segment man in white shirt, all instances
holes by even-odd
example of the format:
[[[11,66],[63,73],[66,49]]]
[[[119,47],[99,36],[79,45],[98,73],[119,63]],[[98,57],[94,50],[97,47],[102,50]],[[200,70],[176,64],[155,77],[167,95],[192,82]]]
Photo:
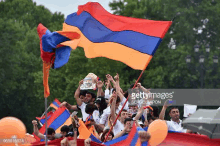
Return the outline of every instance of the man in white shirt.
[[[180,132],[187,133],[192,133],[192,131],[191,130],[183,129],[182,124],[182,120],[179,119],[180,114],[179,113],[179,109],[176,107],[172,107],[169,111],[169,115],[171,118],[171,120],[169,121],[167,121],[168,130]],[[159,119],[164,120],[165,112],[167,108],[167,107],[171,105],[168,99],[164,104],[164,105],[159,116]]]
[[[79,83],[79,85],[76,91],[75,90],[75,94],[74,96],[76,100],[78,106],[81,110],[82,115],[83,117],[83,121],[86,121],[86,118],[90,115],[86,113],[85,110],[86,106],[88,103],[93,104],[94,104],[95,98],[96,100],[96,95],[93,93],[88,91],[87,90],[86,95],[83,101],[82,100],[81,98],[80,100],[80,87],[83,83],[83,81],[82,79]]]

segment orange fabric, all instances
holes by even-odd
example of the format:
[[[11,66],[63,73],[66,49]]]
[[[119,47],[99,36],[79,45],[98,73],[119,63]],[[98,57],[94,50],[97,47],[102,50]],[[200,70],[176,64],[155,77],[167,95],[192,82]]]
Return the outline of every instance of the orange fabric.
[[[79,139],[88,139],[90,136],[92,134],[97,137],[98,135],[98,134],[95,130],[94,126],[93,125],[88,129],[82,120],[79,120],[79,125],[80,125],[78,129],[79,133]]]
[[[91,131],[89,131],[82,120],[79,120],[79,125],[80,125],[78,129],[79,133],[79,139],[88,139],[90,137],[91,133]]]
[[[56,131],[56,133],[60,133],[61,131],[62,126],[67,125],[71,125],[72,123],[71,117],[69,117],[65,122],[64,124],[59,127]]]
[[[141,141],[139,137],[135,146],[141,146]]]
[[[44,92],[44,97],[46,98],[50,95],[49,84],[48,85],[49,72],[51,64],[49,63],[43,62],[43,78]]]
[[[78,28],[64,23],[63,26],[63,31],[70,32],[68,31],[75,32],[76,32],[80,34],[80,39],[72,40],[61,43],[61,45],[64,45],[69,46],[73,49],[76,49],[77,46],[82,47],[84,48],[85,56],[88,58],[104,57],[115,60],[120,61],[126,64],[134,69],[140,70],[144,70],[149,63],[152,58],[152,56],[147,54],[142,53],[135,50],[126,46],[116,43],[110,42],[98,43],[94,43],[87,39]],[[64,35],[63,33],[58,31],[60,34]]]

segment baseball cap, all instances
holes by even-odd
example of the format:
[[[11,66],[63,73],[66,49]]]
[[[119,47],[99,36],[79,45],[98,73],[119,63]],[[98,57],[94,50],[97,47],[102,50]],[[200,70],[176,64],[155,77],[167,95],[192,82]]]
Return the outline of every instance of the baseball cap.
[[[101,104],[102,103],[106,102],[104,97],[102,96],[100,96],[96,98],[95,103]]]

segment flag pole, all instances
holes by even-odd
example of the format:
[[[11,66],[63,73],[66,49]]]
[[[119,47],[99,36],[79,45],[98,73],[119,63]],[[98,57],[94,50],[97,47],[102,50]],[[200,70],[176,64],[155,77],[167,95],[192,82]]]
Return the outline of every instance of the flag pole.
[[[108,133],[107,132],[107,136],[105,138],[104,143],[105,143],[108,137],[108,136],[112,130],[114,125],[116,124],[117,120],[119,117],[119,116],[124,108],[129,98],[127,96],[127,98],[121,109],[117,115],[116,119],[115,120]],[[147,67],[147,64],[148,66],[149,62],[147,62],[144,69],[142,71],[135,83],[132,89],[134,89],[138,82],[142,76]]]
[[[45,122],[46,132],[45,145],[46,146],[47,146],[47,137],[48,133],[47,128],[47,98],[45,98]]]
[[[45,114],[45,112],[44,112],[41,117],[42,118]],[[49,110],[50,106],[47,108],[47,112]]]

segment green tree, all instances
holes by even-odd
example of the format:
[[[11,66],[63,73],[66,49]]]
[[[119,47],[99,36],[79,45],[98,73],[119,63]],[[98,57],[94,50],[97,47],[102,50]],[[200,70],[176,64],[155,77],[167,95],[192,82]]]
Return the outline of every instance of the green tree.
[[[40,116],[44,111],[44,102],[42,80],[42,62],[40,56],[40,51],[39,40],[36,29],[38,23],[42,23],[52,30],[60,30],[62,27],[62,23],[64,20],[64,15],[60,13],[55,13],[53,14],[47,9],[43,6],[38,6],[30,0],[6,0],[0,2],[0,15],[2,16],[0,20],[1,24],[0,28],[1,32],[0,36],[1,40],[0,49],[1,54],[0,57],[1,74],[0,93],[1,101],[0,105],[2,111],[0,115],[1,118],[7,116],[13,116],[17,117],[23,121],[26,126],[29,133],[32,133],[33,130],[31,121],[37,116]],[[41,80],[42,81],[38,84],[37,80]],[[53,99],[48,100],[52,101]]]

